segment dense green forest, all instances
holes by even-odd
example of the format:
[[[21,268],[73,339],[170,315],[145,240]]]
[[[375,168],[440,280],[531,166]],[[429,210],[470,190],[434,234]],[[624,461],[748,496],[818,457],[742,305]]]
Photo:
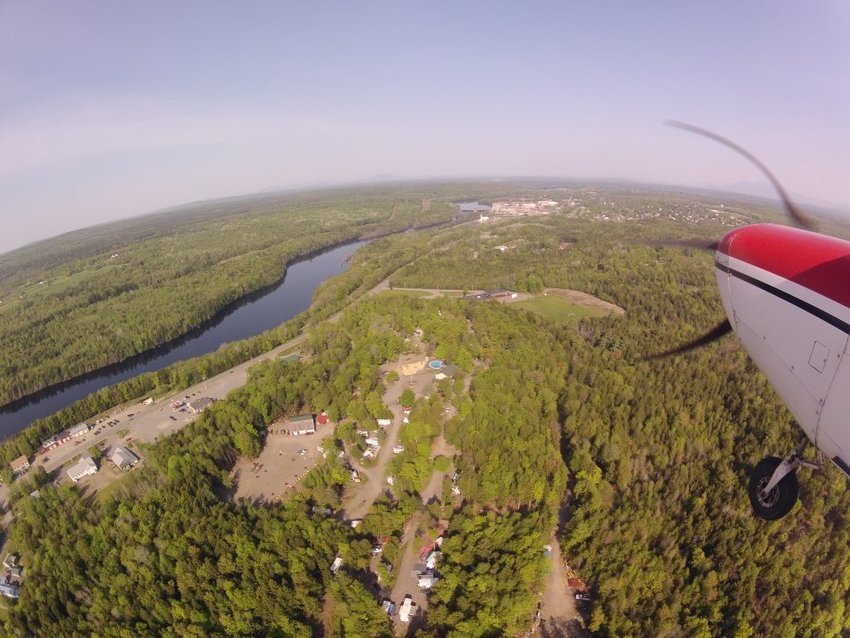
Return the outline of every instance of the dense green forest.
[[[850,625],[845,593],[850,577],[850,498],[844,478],[834,468],[802,475],[801,503],[783,520],[769,524],[753,518],[746,495],[747,470],[763,455],[787,451],[801,436],[790,416],[733,337],[681,358],[649,363],[641,357],[694,337],[722,316],[708,253],[657,247],[651,241],[673,236],[717,237],[731,226],[755,219],[765,212],[730,199],[719,215],[715,198],[585,187],[546,196],[577,202],[555,216],[503,220],[382,239],[360,252],[348,272],[320,289],[313,313],[280,330],[310,329],[304,362],[268,362],[253,368],[249,383],[181,431],[144,451],[149,462],[106,498],[84,497],[74,488],[43,486],[40,497],[20,499],[10,531],[10,547],[21,552],[28,575],[19,601],[9,604],[7,630],[10,635],[69,636],[390,636],[393,629],[366,577],[372,543],[388,536],[384,559],[397,566],[404,523],[415,515],[449,519],[439,572],[420,635],[467,637],[523,635],[531,624],[547,565],[542,552],[563,501],[570,512],[560,535],[564,554],[589,585],[593,598],[588,627],[598,636],[840,636]],[[332,453],[304,478],[302,490],[281,506],[231,502],[231,469],[238,456],[256,457],[262,446],[264,429],[280,415],[327,409],[345,439],[349,422],[373,426],[384,385],[378,366],[406,351],[415,329],[422,329],[428,352],[460,367],[457,379],[438,383],[430,399],[417,398],[405,443],[410,449],[396,461],[397,484],[378,499],[358,530],[314,507],[338,509],[351,483],[339,457]],[[394,270],[392,285],[465,289],[506,288],[535,292],[547,287],[580,289],[623,307],[626,315],[559,326],[510,304],[358,294]],[[440,430],[460,452],[454,460],[462,496],[449,507],[424,509],[417,496],[430,472],[426,451]],[[161,374],[158,383],[177,386],[218,359],[203,358]],[[260,348],[281,338],[268,335],[235,348]],[[451,401],[458,415],[443,424],[441,406]],[[320,321],[359,296],[334,323]],[[337,554],[346,566],[334,577],[328,567]]]
[[[417,233],[390,236],[378,239],[361,248],[352,259],[352,267],[345,273],[323,283],[316,292],[310,309],[278,327],[251,338],[228,344],[215,352],[172,365],[153,373],[146,373],[96,392],[53,415],[37,421],[17,435],[0,442],[0,460],[6,463],[18,456],[33,454],[43,439],[68,427],[95,416],[114,406],[152,394],[161,395],[172,390],[184,388],[267,351],[295,336],[306,326],[317,324],[343,308],[352,301],[370,290],[398,268],[433,248],[432,243],[437,241],[434,231],[421,231]]]
[[[117,362],[178,337],[211,318],[229,304],[284,277],[286,266],[296,259],[335,244],[450,220],[456,211],[448,202],[435,202],[424,211],[422,197],[411,191],[370,192],[369,190],[259,198],[209,204],[201,209],[147,217],[72,234],[76,241],[61,244],[62,262],[53,258],[50,248],[58,240],[50,240],[0,257],[0,405],[50,385]]]

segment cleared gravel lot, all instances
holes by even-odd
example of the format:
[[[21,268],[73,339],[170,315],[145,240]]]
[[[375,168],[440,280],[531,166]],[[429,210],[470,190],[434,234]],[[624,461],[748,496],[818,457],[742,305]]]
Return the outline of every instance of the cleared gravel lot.
[[[318,448],[324,441],[330,443],[334,430],[334,425],[329,423],[323,426],[318,426],[317,434],[304,436],[289,436],[281,434],[268,434],[262,453],[257,459],[239,459],[231,474],[235,480],[236,490],[233,496],[234,500],[246,499],[256,503],[264,503],[269,504],[279,502],[294,491],[299,480],[322,459],[322,453]],[[303,455],[298,452],[303,449],[307,451]],[[325,447],[332,453],[332,446]]]

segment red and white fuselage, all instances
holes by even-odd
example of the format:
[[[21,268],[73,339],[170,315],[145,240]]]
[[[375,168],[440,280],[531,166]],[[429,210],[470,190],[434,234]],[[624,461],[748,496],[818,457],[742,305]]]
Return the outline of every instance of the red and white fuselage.
[[[723,236],[716,253],[716,275],[724,307],[731,325],[753,360],[777,391],[811,441],[850,477],[850,352],[847,345],[850,328],[850,242],[811,232],[773,224],[757,224],[736,229]]]

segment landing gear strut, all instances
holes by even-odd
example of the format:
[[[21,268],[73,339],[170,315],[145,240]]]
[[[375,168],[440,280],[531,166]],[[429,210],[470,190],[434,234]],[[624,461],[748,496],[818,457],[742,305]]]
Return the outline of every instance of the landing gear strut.
[[[799,485],[796,475],[796,470],[802,466],[818,470],[819,465],[803,460],[800,456],[805,445],[803,441],[784,460],[777,457],[768,457],[759,462],[752,471],[749,484],[749,496],[754,512],[758,517],[768,520],[775,520],[781,518],[789,512],[797,501],[799,492]]]

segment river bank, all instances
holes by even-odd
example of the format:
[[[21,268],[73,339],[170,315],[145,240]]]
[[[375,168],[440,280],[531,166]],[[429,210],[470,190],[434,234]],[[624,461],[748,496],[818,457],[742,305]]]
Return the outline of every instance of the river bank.
[[[101,389],[147,372],[153,372],[176,362],[214,352],[224,344],[254,336],[281,324],[309,308],[315,291],[324,281],[345,271],[351,256],[370,240],[352,239],[309,253],[290,264],[284,276],[274,284],[249,294],[223,308],[215,316],[178,338],[120,362],[103,367],[70,380],[59,383],[0,407],[0,438],[6,439],[22,430],[36,420],[48,416]]]

